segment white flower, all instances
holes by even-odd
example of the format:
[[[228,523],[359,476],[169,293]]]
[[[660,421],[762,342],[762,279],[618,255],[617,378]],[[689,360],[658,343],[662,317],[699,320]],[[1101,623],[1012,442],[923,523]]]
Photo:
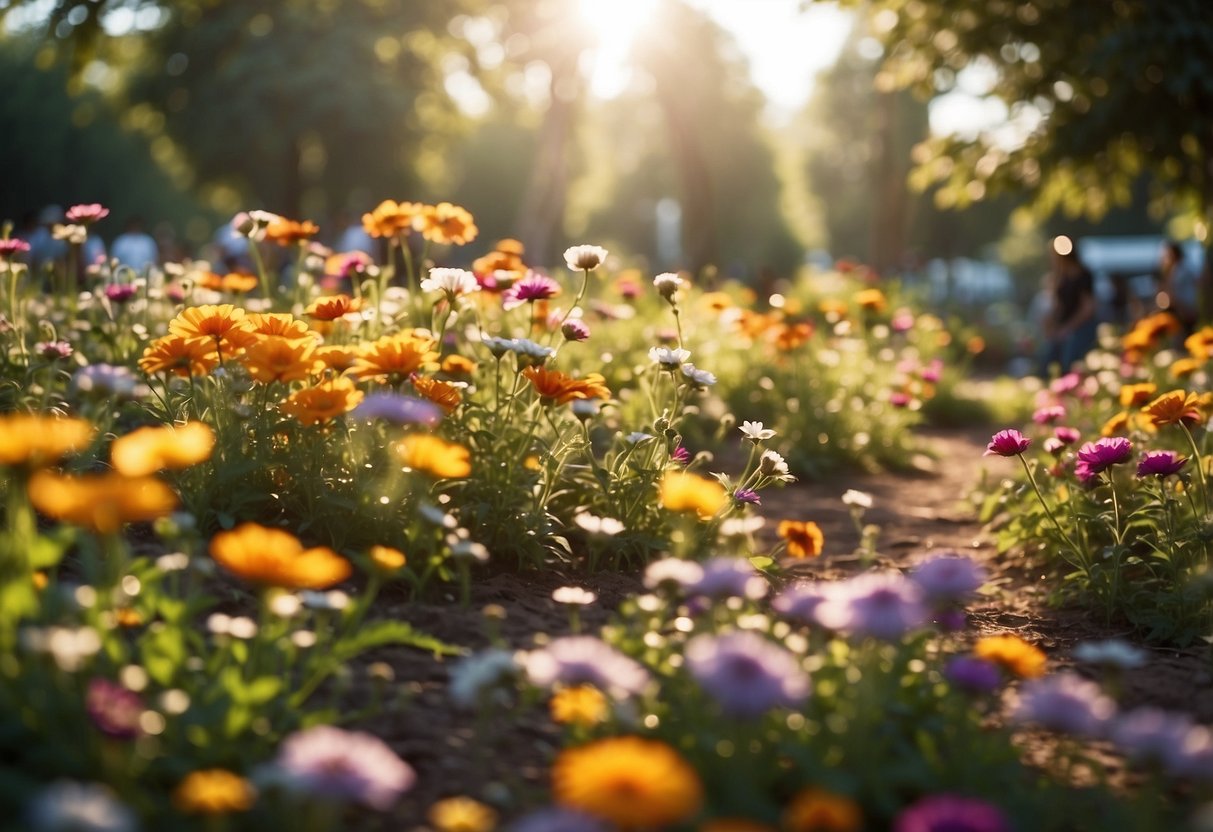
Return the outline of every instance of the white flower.
[[[844,504],[851,507],[858,507],[868,509],[872,507],[873,503],[873,499],[870,494],[853,489],[848,489],[843,495],[841,499]]]
[[[54,627],[46,629],[32,627],[22,630],[21,639],[26,649],[36,653],[49,653],[59,668],[66,672],[74,672],[82,667],[84,663],[101,649],[101,640],[99,634],[91,627],[72,628]]]
[[[662,297],[671,302],[678,289],[682,286],[683,282],[682,278],[673,273],[663,273],[656,276],[653,281],[653,285]]]
[[[424,278],[420,283],[421,290],[427,292],[442,292],[452,298],[462,296],[479,291],[480,287],[473,273],[462,269],[446,268],[431,268],[428,277]]]
[[[577,515],[574,519],[576,525],[590,534],[601,534],[607,536],[614,536],[626,530],[624,524],[615,518],[605,517],[600,517],[587,513]]]
[[[717,377],[711,372],[699,369],[690,363],[685,363],[681,365],[682,373],[694,386],[705,387],[711,386],[717,383]]]
[[[303,604],[311,609],[326,611],[338,611],[343,610],[348,606],[350,599],[349,595],[339,590],[332,590],[325,592],[306,590],[299,594]]]
[[[788,465],[782,456],[776,452],[768,449],[764,451],[760,459],[759,468],[761,474],[770,477],[785,481],[793,479],[790,475]]]
[[[765,519],[759,515],[750,515],[748,516],[727,518],[721,523],[720,530],[721,536],[726,538],[733,537],[743,537],[755,533],[764,527],[766,523]]]
[[[558,603],[572,605],[588,605],[597,600],[597,595],[593,592],[580,587],[572,586],[564,586],[553,591],[552,595],[552,599]]]
[[[228,634],[235,638],[246,640],[253,638],[258,633],[258,628],[256,622],[251,618],[244,616],[239,616],[231,619],[228,624],[227,630]]]
[[[139,828],[135,814],[126,806],[117,800],[109,789],[99,784],[64,781],[56,782],[45,788],[34,797],[27,809],[27,819],[33,829],[39,832],[134,832]]]
[[[1120,639],[1108,639],[1108,640],[1084,642],[1074,649],[1073,655],[1076,660],[1121,669],[1130,669],[1140,667],[1146,663],[1147,653]]]
[[[190,564],[190,560],[189,556],[181,552],[176,552],[163,555],[157,558],[155,562],[156,567],[163,572],[181,571],[187,568]]]
[[[597,416],[600,409],[600,404],[597,400],[589,399],[579,399],[571,401],[570,406],[571,410],[575,417],[581,420],[586,420],[591,419]]]
[[[696,583],[704,577],[704,567],[697,562],[683,559],[670,557],[653,562],[646,568],[644,576],[644,586],[650,590],[655,589],[667,583],[672,583],[685,587]]]
[[[287,593],[283,593],[274,596],[270,602],[269,607],[271,612],[275,615],[282,618],[290,618],[297,614],[302,606],[302,602],[298,595]]]
[[[592,245],[579,245],[568,248],[564,253],[564,257],[569,269],[575,271],[592,271],[604,262],[608,254],[607,250],[601,247]]]
[[[747,439],[755,443],[773,438],[777,433],[773,430],[764,428],[763,422],[759,421],[744,421],[740,429]]]
[[[689,359],[691,354],[689,350],[678,348],[652,347],[648,353],[650,359],[664,368],[673,371],[678,369]]]

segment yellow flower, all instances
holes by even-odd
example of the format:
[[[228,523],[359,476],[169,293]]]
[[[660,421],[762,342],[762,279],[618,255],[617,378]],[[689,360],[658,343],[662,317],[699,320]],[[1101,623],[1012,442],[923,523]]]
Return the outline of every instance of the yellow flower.
[[[303,380],[323,369],[324,363],[315,357],[316,345],[312,339],[291,339],[280,336],[265,336],[245,350],[241,360],[252,378],[265,384]]]
[[[357,389],[350,379],[343,377],[324,380],[312,387],[296,391],[281,403],[280,408],[283,414],[293,417],[306,427],[331,420],[351,410],[359,404],[364,397],[363,392]]]
[[[390,547],[379,545],[371,546],[369,556],[376,569],[384,573],[393,573],[404,567],[406,563],[406,557],[404,553]]]
[[[786,808],[783,818],[783,824],[786,832],[858,832],[862,827],[862,814],[856,802],[846,797],[810,787],[798,792]]]
[[[432,805],[428,813],[428,819],[437,832],[491,832],[496,828],[497,814],[488,806],[468,797],[461,796],[444,799]]]
[[[230,304],[204,305],[185,309],[169,322],[169,334],[188,338],[201,338],[208,341],[214,349],[225,355],[232,355],[240,349],[248,346],[257,340],[257,335],[252,331],[246,318],[245,310]]]
[[[786,550],[789,556],[796,558],[813,558],[821,554],[824,544],[824,534],[816,522],[806,522],[785,520],[780,522],[777,528],[777,534],[787,542]]]
[[[455,376],[466,376],[474,373],[477,365],[474,361],[464,356],[454,354],[446,356],[442,361],[440,370],[444,373]]]
[[[128,629],[132,629],[140,626],[144,623],[142,614],[130,607],[124,607],[115,611],[115,621],[121,627]]]
[[[115,470],[124,475],[133,477],[149,475],[163,469],[178,469],[188,467],[209,459],[215,442],[214,432],[205,422],[192,421],[181,427],[170,426],[141,428],[115,440],[111,448],[111,460]]]
[[[1203,362],[1213,356],[1213,326],[1205,326],[1186,338],[1184,342],[1185,347],[1193,358]]]
[[[1143,408],[1142,412],[1150,416],[1154,425],[1159,426],[1178,423],[1182,421],[1199,421],[1201,417],[1200,410],[1200,398],[1196,394],[1177,389],[1158,397]]]
[[[1169,373],[1173,378],[1180,379],[1187,378],[1201,368],[1203,362],[1193,358],[1182,358],[1173,362],[1169,369]]]
[[[233,272],[222,276],[219,281],[218,290],[223,292],[235,294],[241,294],[249,292],[256,288],[259,279],[254,275],[238,272]]]
[[[352,571],[349,562],[327,547],[316,547],[305,550],[301,542],[287,531],[247,522],[231,530],[215,534],[210,543],[210,553],[213,559],[228,571],[252,583],[291,589],[323,589],[347,579]]]
[[[598,399],[610,399],[610,391],[605,385],[605,379],[601,374],[591,373],[583,378],[575,378],[561,372],[541,367],[528,367],[521,372],[530,381],[544,404],[563,405],[575,400]]]
[[[392,237],[411,228],[414,219],[423,208],[421,204],[405,202],[398,203],[393,200],[383,200],[371,213],[363,214],[362,219],[363,228],[371,237]]]
[[[571,724],[590,727],[600,724],[605,720],[609,712],[606,698],[602,692],[590,685],[580,685],[561,689],[552,696],[550,703],[551,720],[559,724]]]
[[[998,664],[1013,674],[1022,678],[1037,678],[1044,674],[1047,657],[1040,649],[1018,637],[1010,634],[982,637],[974,646],[974,656]]]
[[[402,380],[431,365],[437,360],[438,354],[434,349],[434,338],[413,333],[402,333],[394,335],[385,336],[361,348],[347,374],[360,379],[385,379],[389,377]]]
[[[124,523],[148,521],[167,515],[178,506],[177,495],[165,483],[150,477],[127,477],[118,473],[72,476],[40,471],[31,478],[28,487],[29,500],[38,511],[52,518],[81,526],[102,534],[115,534]]]
[[[193,772],[178,784],[172,795],[172,801],[175,808],[182,812],[214,815],[247,811],[255,801],[256,791],[246,779],[232,772],[222,769],[208,769]]]
[[[425,239],[438,243],[462,245],[475,239],[478,231],[471,214],[463,208],[448,202],[442,202],[433,206],[426,206],[413,218],[413,227],[420,232]]]
[[[341,373],[349,369],[354,365],[358,352],[355,347],[328,345],[316,348],[315,355],[326,367],[336,372]]]
[[[457,386],[440,380],[422,376],[414,375],[411,379],[415,391],[421,396],[439,406],[445,413],[450,414],[462,403],[462,394]]]
[[[1151,400],[1157,391],[1156,384],[1148,383],[1128,384],[1121,387],[1119,394],[1120,404],[1124,407],[1130,407],[1143,405]]]
[[[138,362],[139,367],[148,375],[164,372],[183,377],[207,374],[219,364],[219,357],[215,349],[214,342],[206,338],[191,338],[178,335],[169,335],[152,341],[147,347]]]
[[[349,314],[358,312],[361,307],[361,301],[344,294],[316,298],[306,309],[303,313],[319,321],[332,321],[343,317]]]
[[[254,313],[248,315],[247,319],[251,330],[259,335],[268,336],[276,336],[292,340],[314,340],[315,336],[309,329],[306,322],[298,319],[288,313]]]
[[[872,288],[859,291],[854,296],[854,302],[861,308],[870,312],[881,312],[885,310],[887,306],[887,301],[883,292],[878,289]]]
[[[1113,416],[1104,423],[1100,430],[1101,437],[1110,437],[1118,435],[1127,430],[1129,423],[1129,413],[1126,411],[1121,411]]]
[[[563,750],[552,767],[553,798],[557,804],[589,813],[626,829],[663,828],[687,820],[698,812],[703,800],[703,787],[697,774],[687,761],[668,745],[634,736],[622,736],[600,740],[580,747]]]
[[[405,467],[426,473],[438,478],[464,478],[471,474],[470,453],[467,448],[428,434],[409,434],[396,444],[395,449]]]
[[[66,418],[62,419],[40,414],[14,413],[0,416],[0,465],[24,465],[37,466],[51,463],[64,456],[87,448],[93,439],[95,429],[92,424],[82,419]]]
[[[701,519],[709,519],[728,503],[726,492],[719,482],[684,471],[666,471],[660,485],[660,502],[666,509],[678,512],[696,512]]]

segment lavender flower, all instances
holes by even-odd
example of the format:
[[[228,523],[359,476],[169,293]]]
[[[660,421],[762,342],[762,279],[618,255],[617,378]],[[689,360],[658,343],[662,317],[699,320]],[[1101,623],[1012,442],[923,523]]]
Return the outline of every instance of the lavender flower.
[[[1011,827],[999,808],[982,800],[951,795],[940,794],[927,797],[906,808],[894,821],[893,832],[1010,832]]]
[[[895,640],[926,623],[929,616],[922,592],[918,585],[897,573],[870,573],[858,576],[831,588],[826,598],[815,610],[815,618],[824,627],[861,636],[871,636],[885,640]]]
[[[1006,457],[1015,456],[1023,453],[1030,444],[1030,440],[1017,430],[1011,429],[1005,429],[994,434],[983,456],[998,455]]]
[[[825,586],[817,582],[801,581],[788,587],[772,601],[772,605],[775,610],[790,618],[811,624],[816,623],[815,612],[817,608],[827,597],[828,593]]]
[[[1085,443],[1077,453],[1079,464],[1084,466],[1092,475],[1096,475],[1108,469],[1113,465],[1122,463],[1128,460],[1131,454],[1132,446],[1128,439],[1121,437],[1105,437],[1093,442]]]
[[[761,500],[760,496],[757,492],[750,489],[738,489],[734,492],[733,497],[736,502],[757,505],[761,505]]]
[[[521,662],[532,683],[541,687],[549,687],[557,683],[567,685],[590,684],[619,698],[640,693],[649,681],[649,673],[644,667],[597,638],[590,636],[570,636],[555,639],[544,648],[527,653]]]
[[[988,693],[998,688],[1002,681],[1002,674],[998,666],[988,661],[970,656],[958,656],[949,661],[944,670],[944,675],[956,687],[971,693]]]
[[[1150,707],[1135,709],[1117,718],[1111,726],[1109,733],[1112,740],[1132,763],[1159,765],[1170,768],[1173,762],[1182,763],[1182,750],[1188,743],[1189,736],[1204,729],[1195,725],[1187,715],[1168,712]],[[1202,743],[1195,739],[1191,744],[1196,747]]]
[[[953,553],[940,555],[922,563],[911,572],[910,579],[919,586],[928,602],[934,605],[945,605],[963,602],[988,580],[988,572],[967,557]]]
[[[287,785],[302,793],[321,797],[358,802],[382,811],[391,807],[399,797],[413,785],[415,778],[414,770],[396,755],[383,741],[368,733],[347,731],[331,726],[321,725],[291,734],[282,742],[274,763],[276,770],[285,776]]]
[[[572,809],[554,806],[535,811],[521,818],[508,828],[510,832],[611,832],[609,825],[603,820]]]
[[[718,703],[726,714],[743,718],[757,717],[774,707],[795,707],[807,698],[810,688],[809,678],[792,653],[753,632],[739,631],[717,636],[705,634],[695,637],[686,645],[685,654],[689,672]]]
[[[352,418],[370,421],[386,421],[402,425],[423,425],[434,426],[442,419],[443,413],[439,407],[428,401],[394,393],[369,393],[351,413]]]
[[[100,784],[59,781],[43,789],[27,806],[26,815],[31,828],[37,832],[135,832],[138,828],[136,817],[130,809],[116,799],[108,788]]]
[[[1161,450],[1159,451],[1147,451],[1139,463],[1136,474],[1139,478],[1154,476],[1161,479],[1179,472],[1186,464],[1188,460],[1172,451]]]
[[[1171,776],[1207,782],[1213,781],[1213,731],[1206,727],[1198,725],[1189,729],[1182,739],[1182,743],[1173,749],[1167,760],[1166,770]]]
[[[119,739],[133,739],[141,733],[139,720],[145,708],[140,695],[120,685],[104,678],[94,678],[89,683],[85,699],[85,709],[93,724],[105,735]]]
[[[738,597],[757,599],[765,596],[769,584],[755,569],[747,558],[717,557],[703,563],[703,573],[700,579],[687,587],[688,594],[713,598]]]
[[[1011,718],[1018,723],[1029,723],[1078,736],[1095,737],[1102,735],[1106,726],[1115,714],[1116,708],[1114,701],[1104,695],[1099,685],[1073,673],[1065,672],[1025,682],[1020,690],[1020,700]]]

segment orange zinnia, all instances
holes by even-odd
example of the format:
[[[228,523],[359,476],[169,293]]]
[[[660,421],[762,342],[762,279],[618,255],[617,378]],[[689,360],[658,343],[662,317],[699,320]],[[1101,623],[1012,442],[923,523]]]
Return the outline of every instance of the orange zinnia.
[[[212,341],[202,338],[189,338],[178,335],[168,335],[150,342],[137,364],[148,375],[164,372],[183,377],[194,375],[206,375],[220,363]]]
[[[404,202],[398,203],[393,200],[383,200],[371,213],[363,214],[362,219],[363,228],[371,237],[392,237],[404,231],[410,230],[414,220],[424,207],[417,203]]]
[[[223,292],[234,294],[241,294],[249,292],[256,288],[258,281],[257,277],[250,274],[238,272],[234,272],[224,275],[220,280],[218,289]]]
[[[266,226],[265,233],[265,238],[282,246],[286,246],[309,240],[319,232],[319,227],[310,221],[296,221],[281,217],[277,217]]]
[[[422,210],[413,220],[414,229],[420,231],[425,239],[435,243],[463,245],[475,239],[478,231],[471,214],[463,208],[448,202],[442,202],[433,206],[424,206]]]
[[[1176,360],[1169,368],[1169,372],[1172,377],[1178,379],[1183,379],[1189,377],[1202,367],[1202,361],[1194,358],[1189,357]]]
[[[385,377],[406,378],[434,363],[438,357],[432,338],[411,333],[400,333],[395,335],[385,336],[361,348],[357,357],[348,372],[351,376],[363,379]]]
[[[605,385],[605,379],[601,374],[592,373],[583,378],[575,378],[561,372],[541,367],[529,367],[523,370],[523,375],[529,379],[544,404],[551,404],[563,405],[575,400],[594,399],[609,399],[611,395],[610,391]]]
[[[210,542],[210,554],[224,569],[250,582],[289,589],[323,589],[347,579],[352,572],[351,564],[328,547],[317,547],[306,549],[296,537],[285,530],[266,527],[249,521],[230,531],[217,533]]]
[[[525,272],[526,268],[522,259],[524,247],[519,241],[511,239],[503,239],[496,244],[494,251],[475,260],[473,264],[473,270],[476,274],[485,275],[490,275],[496,272],[513,272],[521,274]]]
[[[315,340],[316,336],[311,331],[305,321],[297,319],[289,313],[253,313],[246,316],[251,331],[264,336],[275,336],[295,340]]]
[[[1203,361],[1213,357],[1213,327],[1205,326],[1186,338],[1184,342],[1185,347],[1193,358]]]
[[[783,520],[777,528],[777,532],[780,537],[787,541],[787,554],[795,558],[809,558],[816,557],[821,554],[824,544],[824,534],[818,525],[814,522],[807,522]]]
[[[411,434],[404,437],[394,448],[405,467],[427,473],[439,478],[464,478],[471,474],[470,453],[467,448],[428,434]]]
[[[351,410],[359,404],[364,397],[363,392],[357,389],[352,380],[344,377],[339,377],[321,382],[313,387],[296,391],[280,404],[281,412],[296,419],[306,427],[331,420]]]
[[[1015,635],[1005,634],[983,637],[977,641],[974,647],[974,655],[978,658],[998,664],[1013,674],[1022,678],[1037,678],[1044,675],[1047,661],[1046,655],[1038,648]]]
[[[473,374],[476,368],[476,362],[464,356],[452,354],[447,356],[442,360],[440,369],[444,373],[451,375],[469,375]]]
[[[29,465],[36,466],[52,462],[68,454],[77,452],[89,446],[95,433],[94,425],[84,420],[71,418],[62,419],[40,414],[15,413],[0,416],[0,465]]]
[[[178,469],[188,467],[209,459],[215,442],[214,432],[206,423],[194,421],[180,427],[170,426],[140,428],[115,440],[111,448],[111,460],[115,469],[123,475],[133,477],[149,475],[163,469]]]
[[[208,340],[218,352],[230,354],[257,341],[257,336],[249,327],[244,309],[227,304],[197,306],[185,309],[169,323],[169,334],[190,338],[202,338]]]
[[[359,311],[361,307],[361,302],[345,294],[338,294],[332,296],[322,297],[315,300],[305,309],[305,314],[319,321],[331,321]]]
[[[278,336],[267,336],[246,349],[241,361],[255,380],[266,384],[302,380],[324,368],[323,362],[315,357],[315,343],[311,340],[293,340]]]
[[[125,523],[147,521],[167,515],[178,506],[177,495],[164,483],[151,477],[128,477],[118,473],[72,476],[40,471],[31,478],[28,488],[30,502],[38,511],[52,518],[81,526],[102,534],[115,534]]]
[[[1200,397],[1193,393],[1189,393],[1181,389],[1176,389],[1158,397],[1143,408],[1142,412],[1150,416],[1153,425],[1160,426],[1182,422],[1197,422],[1201,420],[1200,405]]]
[[[417,375],[413,375],[410,380],[416,392],[421,396],[439,406],[448,415],[456,409],[462,402],[462,394],[457,386],[440,380]]]

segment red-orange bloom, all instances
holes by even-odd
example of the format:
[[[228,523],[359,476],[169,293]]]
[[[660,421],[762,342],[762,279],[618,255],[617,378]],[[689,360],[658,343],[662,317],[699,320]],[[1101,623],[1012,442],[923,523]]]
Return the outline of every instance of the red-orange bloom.
[[[310,221],[296,221],[281,217],[278,217],[270,222],[265,228],[265,238],[282,246],[286,246],[309,240],[319,232],[319,227]]]
[[[321,297],[312,302],[305,310],[305,314],[320,321],[331,321],[359,311],[361,307],[361,301],[344,294],[339,294],[333,296]]]
[[[411,381],[414,388],[419,395],[439,406],[445,413],[450,414],[462,403],[462,395],[459,387],[444,381],[424,376],[412,375]]]
[[[552,370],[542,367],[529,367],[523,370],[523,375],[528,378],[544,403],[562,405],[578,399],[609,399],[611,395],[610,390],[605,385],[605,379],[601,374],[592,373],[583,378],[575,378],[556,370]]]

